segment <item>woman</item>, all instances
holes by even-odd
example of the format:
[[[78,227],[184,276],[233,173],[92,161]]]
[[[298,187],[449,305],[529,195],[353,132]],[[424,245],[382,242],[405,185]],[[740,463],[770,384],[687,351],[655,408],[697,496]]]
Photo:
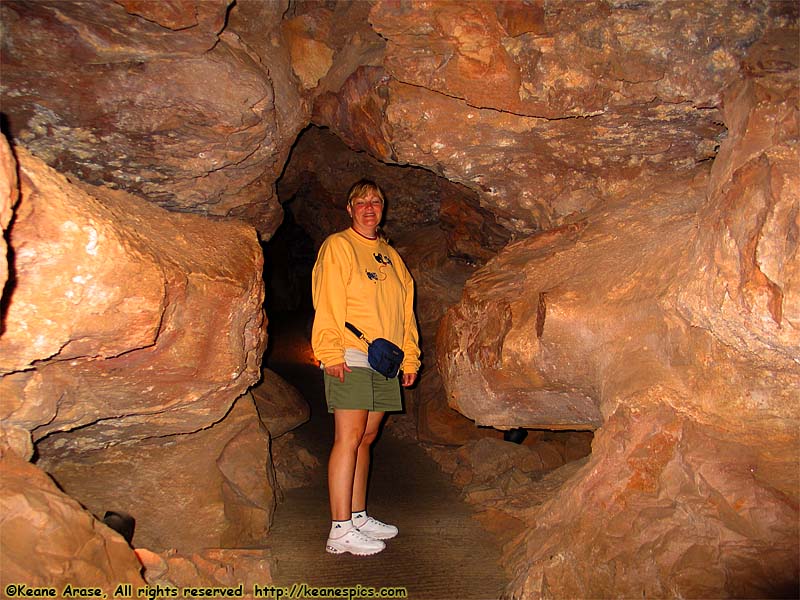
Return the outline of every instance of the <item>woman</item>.
[[[352,221],[350,229],[329,236],[322,245],[312,275],[313,300],[316,312],[312,332],[312,347],[324,370],[325,392],[329,411],[334,415],[335,437],[329,461],[328,478],[332,524],[326,548],[329,553],[374,554],[386,548],[383,540],[397,536],[397,528],[366,515],[366,499],[371,445],[376,438],[385,412],[401,410],[400,382],[405,388],[414,384],[420,364],[417,327],[413,312],[413,281],[401,258],[382,236],[379,227],[383,215],[384,197],[376,183],[362,179],[352,187],[348,195],[347,209]],[[405,353],[400,375],[390,380],[370,368],[367,358],[367,344],[345,327],[346,322],[351,323],[369,339],[386,338],[400,347]]]

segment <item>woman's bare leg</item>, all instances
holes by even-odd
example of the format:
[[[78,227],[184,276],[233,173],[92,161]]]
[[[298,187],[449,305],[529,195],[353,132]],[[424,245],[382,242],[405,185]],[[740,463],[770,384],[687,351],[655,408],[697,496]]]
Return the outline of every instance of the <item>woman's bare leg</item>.
[[[351,508],[353,512],[361,511],[366,509],[366,498],[370,463],[371,447],[377,436],[381,422],[385,414],[384,412],[369,412],[367,418],[366,427],[357,451],[352,492]]]
[[[335,435],[328,466],[328,483],[332,521],[338,521],[350,520],[351,515],[357,460],[359,449],[365,434],[369,420],[369,411],[360,409],[334,409]]]

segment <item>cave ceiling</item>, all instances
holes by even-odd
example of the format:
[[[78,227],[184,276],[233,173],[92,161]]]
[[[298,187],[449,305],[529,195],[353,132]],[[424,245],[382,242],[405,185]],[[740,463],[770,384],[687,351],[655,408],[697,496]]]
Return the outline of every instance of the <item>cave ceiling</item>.
[[[635,2],[402,2],[261,2],[257,0],[180,1],[158,3],[122,0],[104,4],[39,0],[2,3],[2,108],[9,135],[52,166],[85,182],[124,189],[170,210],[249,220],[267,239],[282,220],[276,185],[300,132],[310,124],[328,128],[351,149],[388,164],[422,167],[455,183],[507,234],[524,235],[556,225],[618,196],[627,183],[639,177],[691,169],[714,156],[726,132],[718,111],[722,92],[739,74],[742,57],[789,9],[783,3]],[[489,248],[495,241],[476,239]]]

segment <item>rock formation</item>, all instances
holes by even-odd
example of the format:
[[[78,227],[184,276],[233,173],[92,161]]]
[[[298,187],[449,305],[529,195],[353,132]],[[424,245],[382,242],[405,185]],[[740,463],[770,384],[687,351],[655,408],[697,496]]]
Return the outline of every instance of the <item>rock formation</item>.
[[[5,313],[5,329],[0,345],[0,387],[11,402],[4,405],[3,423],[32,431],[34,442],[56,432],[73,431],[58,447],[101,448],[118,439],[121,431],[127,440],[195,431],[225,416],[235,398],[260,378],[260,360],[266,343],[261,274],[262,255],[253,229],[239,222],[211,222],[197,215],[171,213],[117,190],[75,185],[18,147],[21,192],[9,241],[13,251],[14,283]]]
[[[135,506],[147,523],[138,532],[160,555],[139,549],[147,581],[232,581],[213,566],[239,555],[238,579],[269,572],[269,555],[209,547],[264,537],[276,494],[268,440],[302,417],[289,399],[265,418],[263,400],[294,396],[279,382],[247,395],[259,379],[265,342],[261,248],[282,222],[280,199],[315,245],[344,224],[343,197],[352,181],[368,175],[382,185],[389,200],[386,227],[415,274],[426,371],[407,401],[419,440],[464,447],[433,450],[490,523],[522,529],[506,548],[512,579],[508,598],[609,596],[758,597],[795,594],[799,580],[800,350],[798,283],[798,10],[796,2],[643,1],[359,2],[216,0],[82,2],[9,0],[0,4],[3,126],[13,150],[0,142],[0,282],[3,286],[0,338],[1,460],[33,482],[28,491],[17,474],[4,494],[17,507],[43,489],[72,515],[54,523],[78,540],[114,539],[26,460],[35,457],[93,512],[106,509],[123,463],[130,472],[124,497],[165,478],[190,456],[202,462],[203,477],[186,477],[187,487],[215,488],[202,510],[188,489],[179,494],[210,528],[173,554],[155,526],[170,513]],[[19,509],[12,531],[3,520],[3,544],[21,565],[26,548],[41,546],[36,513]],[[101,584],[130,574],[132,552],[112,544],[90,558]],[[497,430],[520,427],[564,431],[562,448],[539,432],[512,452]],[[8,573],[46,583],[74,576],[44,564],[42,574]],[[288,485],[303,478],[282,466],[278,473]],[[91,495],[90,464],[103,476]],[[285,433],[286,456],[300,456]]]
[[[253,229],[242,223],[212,222],[201,216],[171,213],[123,192],[72,183],[17,147],[19,186],[14,185],[17,168],[6,145],[3,190],[19,192],[9,243],[13,253],[11,289],[5,302],[0,385],[4,439],[3,462],[32,457],[34,440],[38,466],[52,474],[63,489],[99,518],[108,510],[121,510],[137,518],[136,543],[158,549],[179,547],[191,551],[264,539],[276,500],[269,453],[269,438],[251,400],[233,401],[260,378],[260,362],[266,342],[260,248]],[[120,572],[117,562],[126,552],[118,549],[108,563],[66,571],[53,572],[35,579],[42,584],[107,584]],[[68,543],[83,544],[100,526],[82,509],[49,482],[51,503],[73,506],[75,535],[66,532],[60,551],[67,557],[76,552]],[[24,563],[31,544],[41,537],[41,526],[31,526],[24,535],[15,533],[4,542],[4,560]],[[34,503],[35,488],[11,487],[8,492]],[[12,572],[3,570],[3,582],[11,582]],[[4,201],[10,207],[13,195],[7,194]],[[122,542],[135,565],[131,548]]]
[[[243,395],[224,419],[191,435],[158,436],[101,449],[65,450],[59,442],[64,436],[53,435],[37,445],[40,457],[36,464],[52,475],[66,493],[80,500],[93,514],[102,516],[107,510],[123,511],[137,519],[133,546],[160,551],[195,552],[211,548],[238,548],[262,542],[268,532],[276,502],[275,480],[269,455],[269,435],[262,427],[251,398]]]
[[[12,135],[33,152],[60,171],[70,173],[85,182],[125,189],[168,209],[211,215],[247,215],[267,235],[280,223],[280,209],[274,194],[274,181],[280,173],[293,140],[308,118],[302,102],[276,105],[276,86],[282,72],[248,45],[246,31],[242,37],[224,29],[232,0],[193,1],[171,4],[125,0],[103,4],[55,1],[51,2],[4,2],[1,17],[8,33],[3,48],[4,109]],[[281,11],[279,3],[252,3],[245,8],[256,10],[263,28],[279,28]]]
[[[797,587],[798,422],[800,333],[795,316],[800,301],[795,290],[798,208],[797,139],[798,98],[795,76],[770,69],[784,45],[778,33],[756,48],[745,77],[726,90],[723,113],[731,131],[710,171],[701,167],[688,181],[644,181],[642,189],[559,227],[511,245],[468,281],[461,303],[449,312],[440,327],[439,363],[452,405],[476,421],[501,426],[562,427],[570,423],[598,427],[590,461],[541,506],[532,506],[523,519],[532,527],[509,553],[516,559],[513,597],[577,597],[613,595],[618,590],[645,596],[781,597]]]
[[[3,515],[0,530],[0,543],[3,549],[2,578],[4,595],[15,597],[7,588],[6,584],[23,584],[29,587],[58,587],[59,593],[66,584],[78,587],[101,587],[110,591],[120,584],[145,585],[140,573],[141,566],[127,542],[118,534],[94,518],[76,501],[65,495],[44,472],[12,452],[5,452],[0,459],[0,506]],[[42,557],[38,561],[31,557]]]

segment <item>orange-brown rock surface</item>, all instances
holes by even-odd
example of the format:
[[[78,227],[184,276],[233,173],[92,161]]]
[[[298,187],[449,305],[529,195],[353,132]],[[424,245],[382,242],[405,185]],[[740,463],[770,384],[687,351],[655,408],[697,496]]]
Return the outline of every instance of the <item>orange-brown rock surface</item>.
[[[709,200],[701,215],[698,234],[693,250],[693,269],[680,294],[680,308],[693,325],[709,330],[720,340],[764,365],[783,370],[797,370],[800,363],[800,267],[796,256],[800,235],[800,176],[797,145],[800,138],[800,126],[798,122],[797,43],[795,31],[777,31],[763,39],[748,58],[746,65],[748,76],[726,91],[723,113],[730,132],[715,163],[708,192]]]
[[[557,223],[565,216],[613,199],[620,184],[650,170],[680,171],[712,156],[724,131],[717,110],[723,84],[735,76],[747,47],[759,37],[771,19],[769,3],[712,5],[703,1],[677,4],[643,3],[493,3],[375,3],[369,21],[388,41],[383,65],[358,69],[337,93],[322,94],[315,103],[314,122],[329,126],[353,148],[366,151],[387,162],[422,165],[479,193],[480,201],[508,228],[525,234]]]
[[[281,72],[276,63],[272,68],[236,33],[223,30],[233,3],[229,0],[194,1],[173,3],[123,1],[98,4],[87,2],[4,2],[0,9],[5,30],[2,55],[4,88],[3,107],[13,137],[60,172],[71,172],[82,181],[122,188],[168,209],[223,216],[246,215],[267,235],[281,222],[273,185],[282,168],[292,142],[308,117],[303,101],[288,105],[276,100],[275,84],[270,78],[271,71]],[[280,3],[261,3],[266,10],[260,14],[263,30],[280,26]]]
[[[238,548],[263,543],[271,524],[276,501],[275,479],[269,457],[269,435],[262,425],[251,398],[246,395],[238,399],[225,418],[195,433],[155,437],[113,445],[104,449],[64,450],[63,439],[69,435],[52,435],[37,445],[39,457],[36,464],[52,475],[61,488],[100,518],[109,510],[129,514],[137,520],[132,545],[158,551],[175,550],[185,553],[211,548]]]
[[[590,460],[548,500],[519,512],[526,487],[508,512],[530,527],[508,551],[517,576],[509,591],[511,597],[664,596],[784,597],[797,589],[800,465],[800,329],[795,321],[798,212],[798,130],[797,71],[774,67],[785,46],[778,35],[767,57],[726,91],[724,112],[732,130],[711,170],[699,169],[690,180],[644,181],[638,191],[548,232],[511,244],[467,282],[463,299],[441,322],[438,359],[451,403],[479,422],[508,426],[598,426]]]
[[[18,189],[16,171],[16,164],[5,137],[0,137],[0,183],[4,186],[0,191],[0,231],[4,235],[0,235],[0,290],[5,288],[9,272],[8,266],[9,262],[8,247],[5,234],[11,220],[14,207],[18,199]],[[0,333],[5,330],[5,325],[0,325]]]
[[[200,549],[260,542],[268,530],[276,500],[267,433],[249,396],[234,405],[234,400],[260,378],[260,362],[266,343],[260,247],[253,228],[242,223],[213,222],[200,216],[171,213],[123,192],[73,183],[17,147],[19,183],[5,172],[2,189],[19,192],[9,239],[13,285],[4,299],[5,328],[0,343],[0,394],[3,423],[2,452],[28,459],[34,454],[31,439],[37,443],[38,474],[41,467],[53,473],[64,490],[101,518],[107,509],[129,513],[137,520],[137,541],[154,548]],[[115,558],[84,572],[51,571],[34,582],[52,585],[111,582],[121,572]],[[51,526],[59,536],[86,526],[93,517],[87,512]],[[9,545],[9,556],[22,561],[25,548]],[[7,491],[24,497],[28,492],[24,487]],[[83,533],[73,536],[79,545]]]
[[[262,380],[252,388],[251,393],[260,419],[268,430],[271,439],[276,439],[306,422],[310,416],[310,407],[299,391],[271,370],[264,368],[262,372]]]
[[[707,173],[700,172],[694,182],[642,182],[640,198],[624,198],[616,205],[585,215],[583,219],[509,245],[467,282],[461,302],[445,316],[440,325],[437,359],[451,405],[480,424],[506,428],[517,426],[559,429],[595,429],[603,423],[603,404],[609,386],[636,386],[639,376],[630,369],[660,369],[663,360],[675,362],[683,349],[675,337],[681,335],[681,325],[664,316],[660,301],[679,275],[696,222],[696,212],[703,198]],[[663,239],[675,240],[665,247]]]
[[[0,571],[0,581],[5,597],[24,597],[24,593],[10,593],[6,586],[14,584],[34,587],[54,587],[59,598],[65,586],[86,587],[100,586],[110,597],[118,583],[129,583],[136,587],[144,586],[140,564],[132,549],[121,536],[96,519],[75,500],[64,494],[44,472],[13,453],[4,453],[0,459],[0,545],[2,549],[2,567]]]
[[[233,593],[238,593],[241,586],[241,598],[258,598],[253,592],[255,586],[263,587],[273,582],[273,573],[275,566],[275,560],[269,549],[210,549],[190,554],[171,551],[156,553],[146,549],[137,549],[136,553],[144,567],[144,577],[150,588],[182,588],[186,587],[201,588],[231,588]]]
[[[508,598],[607,596],[758,597],[795,594],[800,580],[798,522],[800,451],[798,307],[798,8],[795,2],[648,1],[352,2],[218,0],[2,2],[2,122],[20,159],[19,180],[8,151],[0,144],[0,239],[2,299],[0,329],[0,451],[31,458],[35,441],[50,457],[89,454],[130,461],[124,445],[158,455],[156,436],[189,449],[206,434],[214,439],[202,453],[204,467],[224,455],[210,470],[224,488],[214,505],[234,508],[243,527],[267,515],[264,479],[243,478],[240,469],[261,470],[265,437],[254,414],[225,424],[224,414],[258,377],[264,343],[260,249],[251,228],[215,218],[248,220],[267,241],[282,219],[278,195],[315,243],[346,224],[343,195],[352,180],[369,175],[383,185],[389,196],[387,228],[415,274],[426,371],[407,399],[420,439],[462,445],[458,478],[489,526],[522,528],[506,551],[514,576]],[[507,466],[482,452],[502,433],[474,425],[594,430],[592,455],[547,474],[512,467],[494,480],[466,481],[482,461]],[[152,581],[232,581],[218,566],[234,554],[212,549],[153,560]],[[281,478],[293,486],[312,465],[284,434]],[[570,453],[538,457],[550,468],[582,454],[580,442]],[[266,557],[242,555],[243,573],[267,568]],[[298,307],[302,285],[293,279],[284,305]],[[70,176],[70,184],[31,159],[29,152]],[[592,433],[560,434],[585,443]],[[162,456],[147,468],[174,467]],[[283,272],[296,268],[287,254]],[[243,456],[252,443],[260,454]]]
[[[20,148],[18,149],[21,192],[9,241],[14,253],[14,286],[8,297],[5,318],[6,328],[0,341],[0,392],[3,396],[2,415],[5,425],[17,425],[32,432],[35,441],[55,432],[76,430],[64,444],[89,449],[120,441],[195,431],[223,418],[235,398],[260,378],[260,360],[266,343],[260,248],[252,228],[240,223],[211,222],[199,216],[171,213],[119,191],[74,185]]]

